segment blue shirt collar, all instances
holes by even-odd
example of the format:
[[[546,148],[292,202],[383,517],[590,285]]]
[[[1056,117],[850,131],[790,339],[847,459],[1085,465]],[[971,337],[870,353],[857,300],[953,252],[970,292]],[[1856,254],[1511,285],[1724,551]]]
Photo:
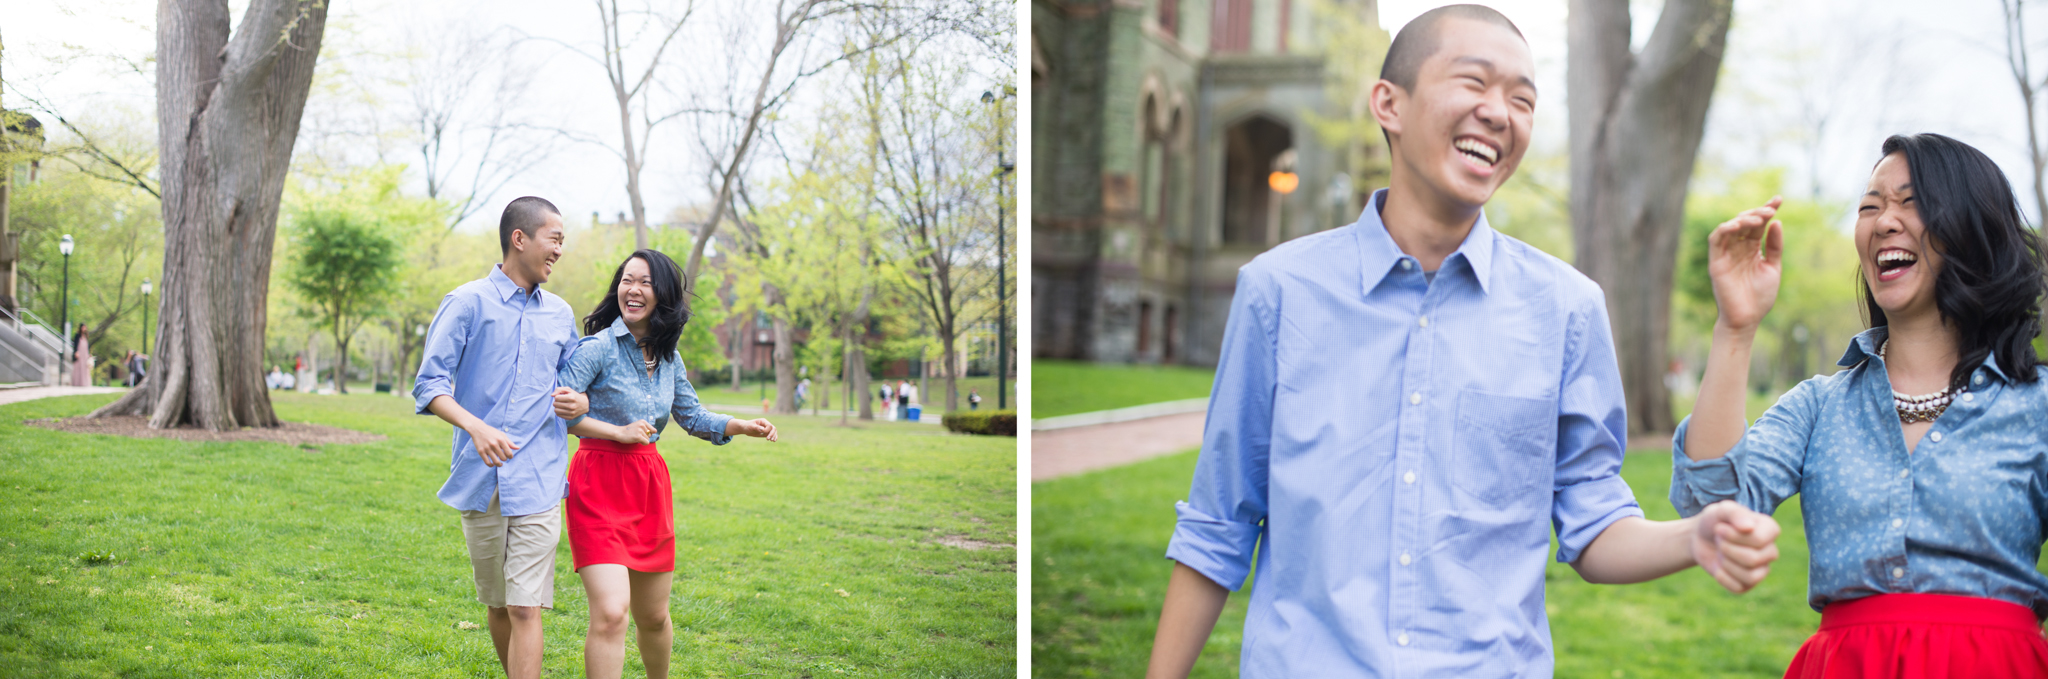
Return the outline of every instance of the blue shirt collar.
[[[526,292],[502,272],[502,263],[494,264],[486,279],[491,282],[501,302],[508,302],[513,294]],[[534,289],[536,298],[540,288],[538,283]]]
[[[1360,247],[1364,291],[1371,292],[1405,255],[1393,240],[1387,230],[1380,213],[1388,189],[1380,189],[1375,191],[1356,224],[1356,237]],[[1483,292],[1488,292],[1491,256],[1495,246],[1495,233],[1490,227],[1482,208],[1466,238],[1455,252],[1445,259],[1439,271],[1449,269],[1454,261],[1463,260]]]
[[[1868,359],[1877,357],[1879,348],[1888,337],[1888,326],[1879,326],[1865,330],[1854,337],[1837,365],[1843,367],[1852,367]],[[2002,381],[2010,382],[2009,378],[1998,365],[1995,353],[1986,356],[1982,364],[1974,371],[1988,374]]]
[[[622,337],[631,339],[631,334],[629,329],[623,320],[623,316],[619,316],[614,319],[610,326],[606,328],[603,332],[610,336],[615,338]]]

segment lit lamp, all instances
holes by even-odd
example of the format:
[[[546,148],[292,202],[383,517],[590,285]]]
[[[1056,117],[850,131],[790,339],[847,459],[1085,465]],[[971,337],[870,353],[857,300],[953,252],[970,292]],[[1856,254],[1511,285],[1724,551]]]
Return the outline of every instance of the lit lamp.
[[[63,284],[60,297],[60,324],[63,329],[66,348],[59,354],[67,360],[75,355],[75,341],[71,336],[71,329],[68,322],[69,297],[68,292],[68,261],[74,250],[75,242],[71,234],[64,234],[60,240],[59,249],[64,258],[63,273]]]
[[[1269,187],[1274,191],[1280,194],[1290,194],[1298,188],[1300,181],[1298,175],[1293,172],[1296,159],[1296,152],[1292,149],[1287,149],[1276,155],[1273,164],[1273,169],[1268,178]]]
[[[148,355],[149,311],[149,304],[148,299],[153,289],[151,281],[145,277],[140,287],[140,291],[144,298],[143,303],[143,310],[142,349],[141,354]]]
[[[1274,191],[1281,194],[1291,194],[1299,185],[1299,176],[1293,172],[1277,171],[1269,174],[1269,187]]]

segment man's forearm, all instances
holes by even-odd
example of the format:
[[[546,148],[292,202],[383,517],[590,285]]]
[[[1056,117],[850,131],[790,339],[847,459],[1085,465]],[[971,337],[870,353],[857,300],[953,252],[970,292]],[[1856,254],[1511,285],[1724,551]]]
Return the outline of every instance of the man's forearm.
[[[1150,679],[1180,679],[1187,676],[1209,637],[1230,592],[1195,569],[1176,562],[1169,582],[1146,677]]]
[[[1598,584],[1629,584],[1649,581],[1687,569],[1696,564],[1692,554],[1690,540],[1697,518],[1661,522],[1630,516],[1611,523],[1580,555],[1572,565],[1586,581]]]
[[[468,431],[476,424],[481,424],[481,420],[470,413],[460,405],[450,396],[446,394],[440,394],[431,399],[427,407],[429,411],[446,422],[458,428]]]

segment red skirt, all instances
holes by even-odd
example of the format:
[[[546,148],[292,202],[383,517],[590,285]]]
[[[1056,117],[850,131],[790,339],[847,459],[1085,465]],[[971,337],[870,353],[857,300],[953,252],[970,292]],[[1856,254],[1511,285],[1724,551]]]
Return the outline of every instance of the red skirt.
[[[621,564],[632,570],[646,572],[666,572],[675,570],[673,503],[669,471],[654,444],[625,444],[600,439],[582,438],[567,475],[566,521],[575,570],[594,564]]]
[[[1831,604],[1824,609],[1820,630],[1800,648],[1785,675],[1787,679],[1916,679],[1924,678],[1987,679],[2048,677],[2048,641],[2029,607],[1987,598],[1931,594],[1887,594]]]

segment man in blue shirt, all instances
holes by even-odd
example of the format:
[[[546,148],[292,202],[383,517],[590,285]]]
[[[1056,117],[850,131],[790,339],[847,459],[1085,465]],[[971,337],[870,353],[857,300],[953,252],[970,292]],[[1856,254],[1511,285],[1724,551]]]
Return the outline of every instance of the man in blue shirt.
[[[1601,289],[1567,264],[1488,228],[1482,206],[1515,169],[1528,145],[1536,96],[1531,53],[1514,24],[1490,8],[1462,5],[1431,10],[1408,24],[1392,44],[1369,103],[1392,149],[1390,187],[1375,193],[1357,224],[1284,243],[1241,269],[1207,417],[1203,449],[1166,556],[1175,561],[1147,676],[1185,677],[1212,629],[1229,591],[1241,587],[1260,554],[1240,659],[1244,677],[1549,677],[1554,666],[1543,599],[1545,556],[1554,525],[1559,558],[1595,583],[1640,582],[1700,564],[1730,591],[1744,592],[1767,574],[1778,526],[1768,517],[1726,502],[1680,522],[1647,522],[1619,473],[1625,444],[1624,401]]]
[[[587,413],[588,398],[556,385],[556,375],[577,344],[572,310],[560,297],[539,289],[560,257],[565,234],[559,212],[549,201],[525,196],[509,203],[500,219],[501,261],[484,278],[464,284],[445,296],[426,337],[425,351],[413,392],[418,414],[431,413],[455,426],[450,475],[437,496],[460,512],[480,603],[487,605],[489,626],[501,664],[512,679],[538,678],[542,659],[541,608],[552,608],[554,563],[561,523],[558,506],[565,494],[566,438],[564,419]]]

